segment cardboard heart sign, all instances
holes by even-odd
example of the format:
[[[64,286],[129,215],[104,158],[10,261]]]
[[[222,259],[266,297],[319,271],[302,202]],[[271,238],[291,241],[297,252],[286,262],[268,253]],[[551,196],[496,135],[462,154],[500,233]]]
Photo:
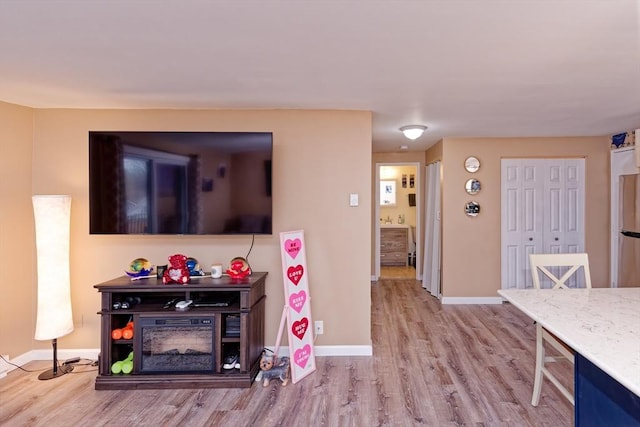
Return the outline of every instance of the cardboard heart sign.
[[[302,340],[308,327],[309,321],[305,316],[304,318],[303,318],[299,321],[295,321],[293,324],[292,328],[292,332],[298,339]]]
[[[309,359],[311,352],[311,348],[309,344],[306,344],[306,345],[299,349],[294,352],[294,362],[299,366],[304,369]]]
[[[288,267],[287,272],[287,276],[291,282],[292,282],[297,286],[301,279],[304,273],[304,269],[302,265],[298,265],[294,266]]]
[[[294,259],[296,258],[301,249],[302,244],[300,239],[298,238],[292,240],[288,238],[285,242],[285,249],[288,254]]]
[[[289,306],[294,309],[297,313],[300,313],[306,301],[307,297],[306,292],[303,290],[299,291],[301,292],[296,293],[292,293],[289,297]]]

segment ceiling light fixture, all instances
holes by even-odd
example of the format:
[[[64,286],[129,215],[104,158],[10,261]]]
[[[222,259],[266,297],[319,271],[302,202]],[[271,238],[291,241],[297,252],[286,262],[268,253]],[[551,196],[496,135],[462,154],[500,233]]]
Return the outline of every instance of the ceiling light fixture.
[[[407,139],[414,140],[420,137],[427,128],[426,126],[420,125],[408,125],[400,128],[400,130],[404,135]]]

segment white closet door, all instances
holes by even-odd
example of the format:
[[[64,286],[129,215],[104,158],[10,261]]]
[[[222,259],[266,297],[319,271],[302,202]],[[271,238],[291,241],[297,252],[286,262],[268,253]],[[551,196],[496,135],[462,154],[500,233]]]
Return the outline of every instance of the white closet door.
[[[533,286],[530,272],[528,265],[528,254],[542,252],[543,242],[543,211],[541,207],[544,199],[544,181],[542,177],[543,159],[507,159],[502,161],[502,288],[527,288]]]
[[[424,257],[422,286],[434,296],[440,298],[440,247],[441,243],[440,238],[441,219],[440,212],[440,162],[436,162],[427,166],[425,193],[426,208],[425,231],[425,252]]]
[[[501,167],[502,179],[502,281],[501,285],[502,289],[517,288],[532,288],[532,283],[528,257],[530,253],[555,253],[580,252],[584,250],[584,159],[503,159]]]
[[[584,216],[583,212],[584,202],[584,160],[579,158],[574,160],[550,160],[547,166],[546,176],[545,207],[548,211],[544,216],[549,218],[545,225],[545,253],[571,253],[580,252],[583,245]]]

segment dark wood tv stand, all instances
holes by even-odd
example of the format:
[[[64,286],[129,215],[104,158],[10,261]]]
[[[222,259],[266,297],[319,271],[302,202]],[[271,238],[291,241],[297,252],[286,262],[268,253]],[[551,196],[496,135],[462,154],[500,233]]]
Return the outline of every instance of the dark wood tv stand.
[[[98,375],[95,384],[95,390],[118,389],[188,388],[205,388],[250,387],[259,369],[259,359],[264,347],[265,286],[267,272],[255,272],[246,279],[237,281],[225,276],[219,279],[209,277],[193,278],[188,285],[173,284],[163,285],[160,279],[152,278],[132,281],[129,277],[123,276],[94,286],[101,294],[101,339]],[[210,365],[206,369],[194,368],[192,363],[180,363],[181,368],[174,370],[168,362],[162,369],[148,368],[150,357],[150,335],[160,342],[166,331],[153,333],[151,328],[142,330],[140,325],[156,322],[163,326],[165,321],[157,319],[165,319],[172,324],[187,324],[180,329],[209,335],[209,356],[203,356]],[[130,352],[134,353],[133,370],[130,374],[112,374],[111,367],[114,362],[126,359]],[[112,330],[124,327],[131,320],[135,323],[133,339],[112,339]],[[240,369],[223,369],[224,356],[232,349],[239,350]],[[176,309],[174,305],[166,307],[169,300],[194,300],[198,306],[182,311]],[[172,350],[181,361],[188,358],[183,350]],[[114,308],[126,301],[134,301],[130,308]],[[189,324],[202,320],[203,330]]]

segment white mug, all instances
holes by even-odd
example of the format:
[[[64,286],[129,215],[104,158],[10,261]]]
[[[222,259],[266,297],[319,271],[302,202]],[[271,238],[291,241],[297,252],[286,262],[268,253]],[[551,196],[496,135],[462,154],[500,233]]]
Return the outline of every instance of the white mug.
[[[222,265],[220,264],[213,264],[211,267],[211,277],[214,278],[221,278],[222,276]]]

